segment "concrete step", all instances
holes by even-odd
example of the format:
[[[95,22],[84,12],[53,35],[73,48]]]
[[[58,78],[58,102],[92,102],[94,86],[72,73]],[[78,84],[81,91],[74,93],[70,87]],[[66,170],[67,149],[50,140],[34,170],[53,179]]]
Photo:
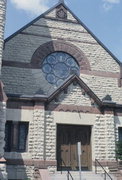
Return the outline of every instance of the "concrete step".
[[[93,172],[82,172],[82,180],[104,180],[104,175],[102,174],[96,174]],[[63,172],[61,175],[61,172],[56,172],[55,174],[51,175],[51,180],[67,180],[67,172]],[[74,172],[72,171],[70,172],[74,180],[79,180],[79,172]],[[115,178],[113,178],[113,180],[118,180]],[[69,180],[72,180],[70,176]],[[110,180],[108,177],[106,180]]]

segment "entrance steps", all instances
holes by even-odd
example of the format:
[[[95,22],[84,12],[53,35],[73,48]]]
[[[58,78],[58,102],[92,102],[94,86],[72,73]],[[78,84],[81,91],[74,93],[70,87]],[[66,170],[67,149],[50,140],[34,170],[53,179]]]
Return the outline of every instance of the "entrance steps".
[[[83,171],[82,174],[82,180],[104,180],[104,174],[95,174],[94,172],[88,171]],[[51,176],[50,174],[51,180],[68,180],[67,176],[67,172],[65,171],[63,171],[61,175],[61,172],[56,172],[55,174],[51,174]],[[79,180],[80,179],[79,176],[79,172],[74,171],[70,171],[71,174],[73,178],[73,180]],[[112,176],[113,180],[117,180],[118,179]],[[106,180],[110,180],[110,178],[106,178]],[[70,180],[72,180],[70,176],[69,179]]]

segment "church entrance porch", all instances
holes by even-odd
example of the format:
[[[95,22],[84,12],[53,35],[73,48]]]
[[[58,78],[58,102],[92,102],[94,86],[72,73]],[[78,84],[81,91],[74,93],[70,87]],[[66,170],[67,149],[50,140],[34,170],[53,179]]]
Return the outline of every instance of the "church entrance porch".
[[[91,170],[91,126],[70,125],[63,125],[59,124],[58,126],[57,124],[57,170],[78,170],[78,163],[77,146],[77,142],[81,142],[82,151],[81,160],[81,166],[82,170]]]

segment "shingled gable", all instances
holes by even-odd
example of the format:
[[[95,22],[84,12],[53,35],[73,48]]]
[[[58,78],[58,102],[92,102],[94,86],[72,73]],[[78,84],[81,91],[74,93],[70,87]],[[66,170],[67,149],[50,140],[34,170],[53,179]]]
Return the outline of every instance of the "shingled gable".
[[[20,33],[27,28],[39,20],[39,19],[44,18],[55,9],[60,6],[61,6],[65,7],[63,8],[70,12],[71,14],[74,18],[75,20],[76,18],[76,23],[81,24],[81,26],[83,26],[88,33],[96,40],[98,44],[104,48],[109,54],[120,66],[120,71],[122,68],[122,64],[114,54],[99,40],[89,29],[74,13],[68,8],[64,2],[65,1],[59,1],[56,5],[51,8],[44,13],[39,16],[26,25],[24,26],[13,34],[11,35],[7,38],[6,38],[4,42],[6,43],[8,41],[14,37],[18,34]],[[71,21],[67,19],[65,19],[67,20],[63,19],[63,21]],[[60,20],[62,21],[62,19],[57,19]],[[122,77],[122,76],[120,77],[121,79]]]

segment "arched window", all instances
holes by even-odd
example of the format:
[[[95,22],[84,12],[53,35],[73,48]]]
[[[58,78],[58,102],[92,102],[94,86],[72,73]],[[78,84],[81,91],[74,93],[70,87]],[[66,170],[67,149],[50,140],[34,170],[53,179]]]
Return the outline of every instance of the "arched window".
[[[78,64],[74,58],[70,55],[68,53],[62,52],[55,52],[50,54],[44,59],[44,60],[42,64],[41,63],[42,70],[46,79],[48,82],[57,86],[60,86],[64,81],[65,80],[70,76],[74,74],[80,75],[80,68]]]

